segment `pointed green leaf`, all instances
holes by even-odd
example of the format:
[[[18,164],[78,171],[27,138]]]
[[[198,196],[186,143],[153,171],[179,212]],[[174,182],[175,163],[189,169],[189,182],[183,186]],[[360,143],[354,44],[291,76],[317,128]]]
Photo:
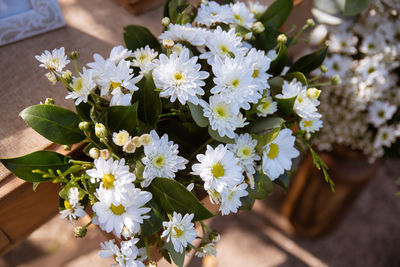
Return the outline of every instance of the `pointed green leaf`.
[[[91,105],[87,103],[81,102],[79,105],[75,106],[78,116],[83,120],[81,121],[86,121],[91,122],[90,112],[92,107]]]
[[[203,206],[193,193],[187,190],[188,189],[178,182],[172,179],[164,178],[155,178],[152,182],[149,188],[151,193],[153,194],[153,199],[168,213],[173,213],[174,211],[183,214],[189,213],[194,213],[194,220],[199,221],[207,219],[215,216]]]
[[[182,267],[184,263],[185,257],[185,251],[184,249],[182,253],[176,252],[172,243],[173,242],[167,242],[166,245],[165,245],[172,259],[177,266]]]
[[[290,68],[288,72],[289,73],[296,72],[300,72],[304,74],[304,75],[308,75],[310,72],[319,67],[320,67],[324,60],[326,56],[328,47],[324,47],[314,52],[304,56],[297,60]]]
[[[49,151],[39,151],[20,157],[5,159],[0,159],[0,162],[2,162],[6,168],[12,172],[18,177],[26,181],[31,182],[42,182],[50,180],[50,178],[43,178],[41,174],[33,173],[31,172],[38,169],[42,171],[46,172],[50,169],[54,171],[59,170],[63,172],[70,168],[73,164],[68,163],[69,158],[61,154],[55,152]]]
[[[289,73],[284,76],[285,80],[289,81],[289,82],[295,79],[299,82],[301,82],[304,86],[308,86],[308,83],[306,78],[303,73],[299,72],[291,72],[293,73]]]
[[[230,138],[226,136],[221,137],[218,132],[212,129],[210,125],[208,127],[208,132],[209,134],[214,140],[225,143],[230,144],[234,143],[234,139]]]
[[[130,50],[134,51],[139,48],[143,48],[147,45],[151,48],[155,49],[156,51],[161,52],[161,48],[160,44],[154,35],[146,28],[142,26],[136,25],[129,25],[124,28],[124,39],[126,47]]]
[[[293,0],[277,0],[272,3],[261,17],[260,20],[265,26],[270,26],[276,29],[277,29],[283,25],[288,17],[293,7]]]
[[[245,128],[247,132],[251,133],[262,134],[274,128],[281,127],[285,120],[279,117],[269,117],[265,118],[260,118],[256,121],[251,123]]]
[[[132,137],[138,134],[137,128],[138,124],[138,102],[137,102],[130,106],[112,106],[108,108],[107,113],[107,125],[111,132],[117,132],[121,130],[127,130]]]
[[[254,182],[255,184],[254,189],[248,188],[249,196],[252,198],[256,199],[263,200],[273,192],[273,184],[271,180],[264,174],[257,171],[254,175]]]
[[[281,43],[279,47],[279,50],[277,56],[271,63],[271,65],[268,71],[268,73],[273,74],[271,75],[276,76],[280,74],[286,65],[288,60],[288,51],[286,45]]]
[[[275,100],[278,104],[278,109],[284,117],[285,116],[289,116],[293,111],[294,104],[296,100],[297,96],[295,96],[291,98],[275,98]]]
[[[151,73],[147,73],[137,85],[140,89],[134,93],[133,97],[134,101],[138,101],[138,116],[141,121],[149,125],[155,126],[158,120],[158,116],[161,114],[162,108],[161,100],[159,94],[155,89],[156,89]]]
[[[69,145],[77,143],[85,139],[85,135],[80,130],[78,126],[79,122],[81,121],[77,114],[76,114],[70,110],[52,105],[41,104],[32,106],[25,109],[19,114],[27,124],[40,134],[52,142],[60,144]]]
[[[144,206],[151,208],[151,211],[147,214],[150,215],[150,218],[144,220],[142,225],[141,226],[141,235],[145,237],[151,236],[152,235],[160,230],[162,226],[162,222],[163,222],[165,217],[165,213],[163,211],[156,202],[152,199]]]
[[[250,211],[252,208],[255,202],[255,199],[249,196],[245,196],[240,198],[241,203],[241,207],[240,205],[239,210],[243,210]]]
[[[282,33],[276,29],[272,28],[273,27],[266,26],[264,32],[258,34],[254,34],[254,40],[251,41],[251,44],[256,48],[260,50],[268,51],[272,49],[276,46],[277,42],[277,37]]]
[[[207,126],[209,122],[207,118],[203,116],[203,108],[199,105],[195,105],[189,102],[188,105],[193,119],[199,127],[205,127]]]
[[[345,16],[354,16],[359,14],[365,9],[368,7],[368,0],[345,0],[344,13]]]

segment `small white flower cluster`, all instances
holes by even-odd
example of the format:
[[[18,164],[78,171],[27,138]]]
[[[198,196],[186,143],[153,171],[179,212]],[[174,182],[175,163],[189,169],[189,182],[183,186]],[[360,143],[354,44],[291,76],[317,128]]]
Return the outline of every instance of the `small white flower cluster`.
[[[82,205],[79,201],[79,192],[77,187],[71,187],[68,192],[68,200],[64,200],[64,205],[65,209],[60,211],[60,217],[63,218],[68,218],[72,223],[72,219],[76,219],[84,216],[85,212]]]
[[[151,136],[148,134],[144,134],[139,137],[139,136],[132,137],[129,134],[126,130],[120,130],[118,133],[114,131],[112,139],[114,143],[118,146],[122,147],[123,151],[127,153],[133,153],[137,150],[135,149],[140,147],[142,147],[141,146],[150,144],[152,140]]]
[[[386,148],[390,148],[400,135],[400,124],[395,118],[400,102],[399,76],[395,71],[399,67],[400,49],[398,36],[400,35],[400,24],[396,14],[400,12],[399,4],[387,5],[386,1],[376,0],[370,2],[370,7],[362,13],[357,20],[345,20],[339,27],[320,25],[313,37],[323,40],[318,33],[330,31],[327,41],[331,53],[324,63],[328,68],[327,76],[339,75],[342,81],[341,85],[326,88],[321,96],[321,112],[323,116],[324,127],[315,142],[321,150],[332,149],[333,144],[341,144],[357,150],[361,150],[372,161],[384,155]]]
[[[100,243],[101,249],[99,254],[102,258],[106,258],[113,257],[118,264],[122,267],[145,267],[143,261],[147,258],[145,248],[138,249],[135,244],[139,242],[139,238],[135,238],[127,241],[121,241],[120,249],[113,239],[108,241]]]

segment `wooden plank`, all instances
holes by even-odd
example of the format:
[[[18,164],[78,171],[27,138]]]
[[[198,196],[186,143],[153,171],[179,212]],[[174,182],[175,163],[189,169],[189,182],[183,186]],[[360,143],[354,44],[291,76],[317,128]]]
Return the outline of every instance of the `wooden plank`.
[[[117,0],[117,2],[121,5],[129,12],[136,16],[140,15],[150,10],[158,7],[164,3],[164,0]]]
[[[11,242],[4,232],[1,229],[0,232],[0,251],[4,249],[9,246]]]

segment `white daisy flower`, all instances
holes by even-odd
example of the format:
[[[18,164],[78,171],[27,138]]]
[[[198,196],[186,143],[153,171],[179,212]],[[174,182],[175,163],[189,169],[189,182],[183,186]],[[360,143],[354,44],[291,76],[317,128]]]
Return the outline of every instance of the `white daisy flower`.
[[[178,155],[178,145],[173,143],[172,141],[168,141],[168,136],[169,135],[165,134],[160,138],[156,132],[153,129],[150,133],[152,140],[150,144],[144,146],[144,151],[145,157],[141,160],[145,166],[143,174],[144,181],[140,183],[142,187],[146,187],[150,184],[153,179],[157,177],[174,178],[177,171],[185,169],[185,164],[189,162],[184,158]]]
[[[118,65],[122,59],[123,60],[124,60],[129,57],[132,57],[132,51],[129,50],[120,45],[118,46],[113,47],[110,53],[110,55],[108,59],[116,65]]]
[[[77,205],[79,202],[79,189],[76,187],[72,187],[69,190],[69,192],[68,196],[70,205],[73,206]]]
[[[302,90],[306,90],[308,88],[305,86],[303,86],[301,82],[297,82],[297,81],[298,80],[294,79],[289,83],[286,81],[284,81],[282,88],[282,94],[278,94],[274,97],[285,99],[292,98],[298,95]]]
[[[320,24],[314,28],[311,32],[309,37],[310,39],[310,44],[313,45],[319,45],[323,43],[326,38],[328,33],[328,30],[325,24]],[[324,63],[325,65],[325,62]]]
[[[277,110],[277,103],[273,101],[272,97],[268,95],[261,99],[259,104],[258,104],[256,108],[257,110],[257,115],[261,117],[265,117],[268,115],[275,113]]]
[[[228,24],[232,22],[233,22],[233,13],[231,9],[230,9],[228,5],[220,5],[216,2],[215,1],[211,1],[206,4],[204,3],[201,4],[198,10],[198,12],[194,22],[198,24],[204,25],[208,27],[209,26],[216,23],[223,23]]]
[[[301,119],[300,123],[299,124],[301,130],[305,130],[307,133],[311,133],[319,131],[319,129],[321,129],[323,125],[323,121],[321,119],[317,118],[313,118],[311,119]]]
[[[238,208],[242,205],[240,198],[248,195],[248,192],[246,191],[247,185],[246,183],[241,183],[243,184],[238,185],[231,189],[227,188],[221,192],[221,204],[219,210],[220,210],[222,215],[227,215],[231,212],[236,213]]]
[[[397,133],[395,128],[391,126],[382,126],[378,129],[378,133],[376,135],[374,142],[374,148],[378,148],[383,146],[388,147],[390,147],[395,141],[398,136],[398,133]]]
[[[368,111],[368,122],[372,123],[375,127],[379,127],[380,126],[387,121],[391,119],[395,112],[396,112],[397,108],[395,105],[390,105],[390,102],[377,101],[375,102],[369,106]]]
[[[236,157],[239,161],[240,165],[246,173],[255,174],[255,166],[256,162],[254,161],[260,160],[260,156],[256,153],[255,148],[257,144],[257,140],[252,139],[251,134],[245,133],[247,134],[237,135],[235,137],[235,144],[226,144],[229,151],[233,152]]]
[[[114,89],[111,92],[112,97],[111,97],[109,106],[114,106],[118,105],[125,106],[130,106],[131,104],[132,94],[128,92],[129,93],[124,93],[121,88],[122,87],[118,87]]]
[[[202,246],[195,252],[195,256],[202,258],[206,256],[216,256],[217,252],[214,243],[207,243],[207,244]]]
[[[137,188],[132,188],[124,194],[123,198],[119,201],[109,196],[109,192],[105,188],[101,187],[96,190],[95,196],[100,200],[93,204],[92,208],[96,215],[96,220],[100,228],[108,233],[113,232],[117,237],[121,238],[121,233],[125,226],[131,233],[135,234],[140,231],[140,226],[143,222],[144,219],[150,218],[150,215],[144,215],[152,209],[143,206],[152,199],[152,194],[146,191],[142,191]]]
[[[42,63],[38,66],[51,70],[60,71],[62,71],[65,66],[70,62],[65,54],[65,52],[64,47],[62,47],[58,49],[54,49],[51,53],[47,50],[44,51],[40,56],[36,55],[35,58]]]
[[[79,105],[82,102],[86,103],[88,97],[93,90],[96,86],[96,84],[93,79],[93,74],[91,70],[87,70],[84,66],[82,72],[83,73],[78,74],[81,76],[77,77],[73,77],[73,79],[71,85],[73,91],[69,92],[67,96],[64,98],[69,99],[75,99],[75,105]]]
[[[72,223],[72,219],[76,219],[85,216],[86,212],[85,214],[84,208],[79,202],[79,192],[77,187],[73,187],[69,189],[68,194],[68,200],[64,200],[64,205],[65,209],[60,211],[60,218],[68,218]]]
[[[276,179],[286,171],[284,170],[290,170],[292,165],[291,159],[299,156],[299,152],[295,149],[294,145],[295,141],[295,137],[291,135],[291,130],[287,129],[282,129],[279,133],[277,137],[271,142],[263,147],[262,169],[265,174],[272,180]]]
[[[209,35],[209,37],[206,43],[206,47],[211,51],[203,53],[199,57],[202,59],[207,59],[208,64],[212,65],[214,63],[216,56],[222,59],[229,58],[239,58],[244,56],[249,48],[243,47],[242,38],[236,35],[235,29],[231,28],[228,32],[224,31],[218,26],[216,30],[212,31]]]
[[[354,62],[352,58],[348,56],[344,56],[339,54],[332,54],[334,55],[328,57],[324,60],[324,64],[328,69],[328,70],[324,75],[328,77],[331,77],[335,75],[338,75],[343,79],[352,73],[353,72],[349,71],[353,66]]]
[[[172,242],[174,248],[178,253],[182,253],[189,243],[191,243],[196,239],[197,234],[194,228],[194,223],[193,225],[192,221],[194,217],[194,214],[185,214],[182,218],[182,214],[173,212],[172,221],[163,221],[163,226],[166,227],[161,236],[162,237],[166,237],[166,242]]]
[[[375,35],[367,35],[365,36],[364,36],[359,49],[362,53],[369,55],[373,55],[379,53],[381,50],[382,52],[382,44],[386,43],[382,39]]]
[[[233,152],[229,151],[226,147],[221,144],[214,149],[208,145],[205,154],[198,154],[196,157],[200,163],[197,163],[192,166],[192,174],[199,175],[204,182],[205,182],[204,186],[205,190],[211,190],[213,189],[221,193],[225,188],[232,188],[236,185],[241,183],[244,179],[243,174],[243,170],[239,164],[239,160],[234,156]]]
[[[233,15],[233,22],[237,24],[245,27],[249,29],[253,25],[255,21],[254,14],[250,12],[250,11],[245,4],[246,3],[241,2],[237,2],[233,4],[230,4],[230,8],[232,9]]]
[[[136,179],[135,175],[129,171],[129,166],[125,165],[125,161],[123,158],[120,160],[114,160],[110,158],[106,160],[100,157],[100,158],[94,160],[95,168],[87,170],[86,172],[91,178],[91,182],[95,183],[100,181],[100,187],[111,192],[110,196],[115,197],[116,200],[120,201],[124,194],[125,193],[133,188],[133,183]]]
[[[168,26],[168,30],[163,32],[159,37],[162,41],[167,39],[176,42],[182,41],[187,42],[194,46],[203,46],[208,38],[209,31],[203,28],[193,27],[188,23],[184,25],[176,24],[171,24]]]
[[[387,78],[385,78],[389,76],[388,70],[385,65],[382,61],[382,54],[376,54],[378,55],[370,56],[366,57],[358,61],[359,64],[356,68],[356,73],[360,74],[362,78],[363,83],[367,85],[377,85],[375,84],[383,85],[388,83]]]
[[[219,95],[214,95],[209,98],[210,104],[204,101],[200,101],[200,104],[203,108],[203,112],[204,116],[208,118],[212,129],[215,131],[218,131],[218,133],[221,137],[226,136],[230,138],[234,138],[235,133],[234,132],[237,128],[241,128],[248,124],[236,105],[229,104],[225,102],[223,97]]]
[[[250,12],[254,14],[256,16],[254,17],[259,17],[264,14],[267,9],[268,6],[260,4],[257,0],[257,2],[249,2],[249,4]]]
[[[135,244],[139,242],[139,238],[135,238],[127,241],[121,241],[120,246],[121,244],[121,249],[116,245],[114,240],[111,240],[100,243],[101,249],[98,254],[103,258],[113,257],[118,264],[122,267],[145,267],[143,261],[147,258],[144,254],[142,250],[137,248]]]
[[[271,61],[272,61],[270,57],[266,56],[264,51],[253,48],[248,52],[245,58],[245,64],[253,70],[252,74],[253,82],[256,86],[255,90],[256,88],[261,94],[265,88],[270,88],[268,81],[268,79],[273,76],[267,73],[270,66]]]
[[[253,75],[253,69],[248,67],[248,65],[244,63],[244,58],[225,58],[223,61],[217,58],[212,66],[212,69],[215,76],[213,79],[215,86],[211,89],[211,93],[220,95],[226,103],[233,105],[238,105],[239,107],[247,110],[251,108],[250,103],[257,103],[259,98],[261,98],[261,94],[255,89],[256,87],[253,82],[252,73]]]
[[[209,73],[204,71],[200,71],[201,65],[197,63],[197,57],[189,58],[189,50],[185,47],[180,54],[172,53],[169,58],[163,54],[160,55],[159,60],[155,60],[155,68],[153,72],[154,81],[157,88],[161,89],[160,96],[163,97],[170,97],[170,101],[175,102],[176,98],[183,106],[186,102],[190,102],[196,105],[199,103],[199,96],[204,95],[204,91],[201,87],[205,85],[204,79],[208,78]]]
[[[353,33],[344,31],[338,31],[333,34],[331,34],[329,40],[328,39],[327,44],[329,47],[329,51],[333,53],[343,53],[352,55],[357,53],[357,50],[355,46],[357,45],[358,39]]]
[[[120,130],[118,133],[116,132],[113,133],[113,135],[112,139],[114,143],[118,146],[122,146],[126,145],[129,141],[130,137],[129,133],[125,130]]]
[[[139,67],[140,68],[142,73],[146,73],[151,71],[155,66],[153,63],[158,54],[154,49],[151,49],[147,44],[145,48],[139,48],[134,51],[132,55],[133,59],[131,65],[135,67]]]

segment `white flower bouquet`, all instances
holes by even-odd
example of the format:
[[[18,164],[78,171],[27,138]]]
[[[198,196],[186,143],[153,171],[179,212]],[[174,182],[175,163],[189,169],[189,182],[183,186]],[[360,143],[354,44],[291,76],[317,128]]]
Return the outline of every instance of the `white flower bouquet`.
[[[370,1],[369,7],[356,17],[344,19],[342,24],[338,26],[319,25],[311,36],[316,41],[323,40],[325,33],[330,32],[325,42],[329,47],[328,56],[325,61],[328,75],[340,75],[342,82],[341,86],[327,87],[321,95],[321,112],[323,116],[324,128],[315,141],[320,150],[331,150],[334,144],[338,144],[360,151],[368,157],[371,162],[380,157],[387,155],[399,156],[400,116],[399,60],[400,56],[400,22],[398,18],[400,10],[399,1],[381,0]]]
[[[264,199],[271,193],[274,183],[283,186],[287,185],[287,174],[293,166],[292,160],[299,156],[299,151],[307,147],[312,151],[316,166],[326,172],[325,163],[313,152],[307,140],[322,127],[318,110],[320,90],[312,86],[316,79],[308,80],[309,73],[321,65],[327,51],[326,47],[301,58],[288,67],[288,49],[305,29],[314,25],[311,20],[292,37],[287,37],[279,31],[293,7],[292,0],[277,0],[269,8],[253,2],[249,7],[240,2],[220,5],[212,1],[203,1],[198,8],[179,0],[170,0],[166,2],[162,23],[166,30],[157,39],[144,27],[131,25],[125,28],[124,38],[127,48],[119,46],[113,48],[108,59],[94,53],[93,61],[81,70],[77,68],[78,52],[72,52],[68,60],[63,48],[47,51],[35,58],[49,71],[46,75],[51,82],[64,84],[68,92],[66,97],[75,100],[76,112],[59,107],[48,98],[45,103],[26,108],[20,115],[30,127],[51,141],[69,148],[73,143],[87,143],[84,151],[86,158],[75,159],[50,151],[39,151],[20,157],[0,161],[20,178],[38,185],[44,182],[60,183],[60,216],[74,221],[83,216],[89,205],[93,211],[92,222],[108,233],[112,233],[118,238],[101,244],[101,257],[113,257],[120,266],[144,266],[144,262],[154,266],[149,251],[155,249],[168,260],[182,266],[187,251],[194,250],[199,257],[216,253],[214,245],[219,235],[207,227],[202,221],[215,216],[202,205],[196,195],[204,191],[223,215],[251,208],[256,199]],[[88,224],[75,229],[76,236],[84,237]],[[198,236],[194,228],[195,221],[202,225],[202,235]],[[71,60],[77,73],[65,69]],[[197,238],[201,240],[198,247],[192,243]]]

